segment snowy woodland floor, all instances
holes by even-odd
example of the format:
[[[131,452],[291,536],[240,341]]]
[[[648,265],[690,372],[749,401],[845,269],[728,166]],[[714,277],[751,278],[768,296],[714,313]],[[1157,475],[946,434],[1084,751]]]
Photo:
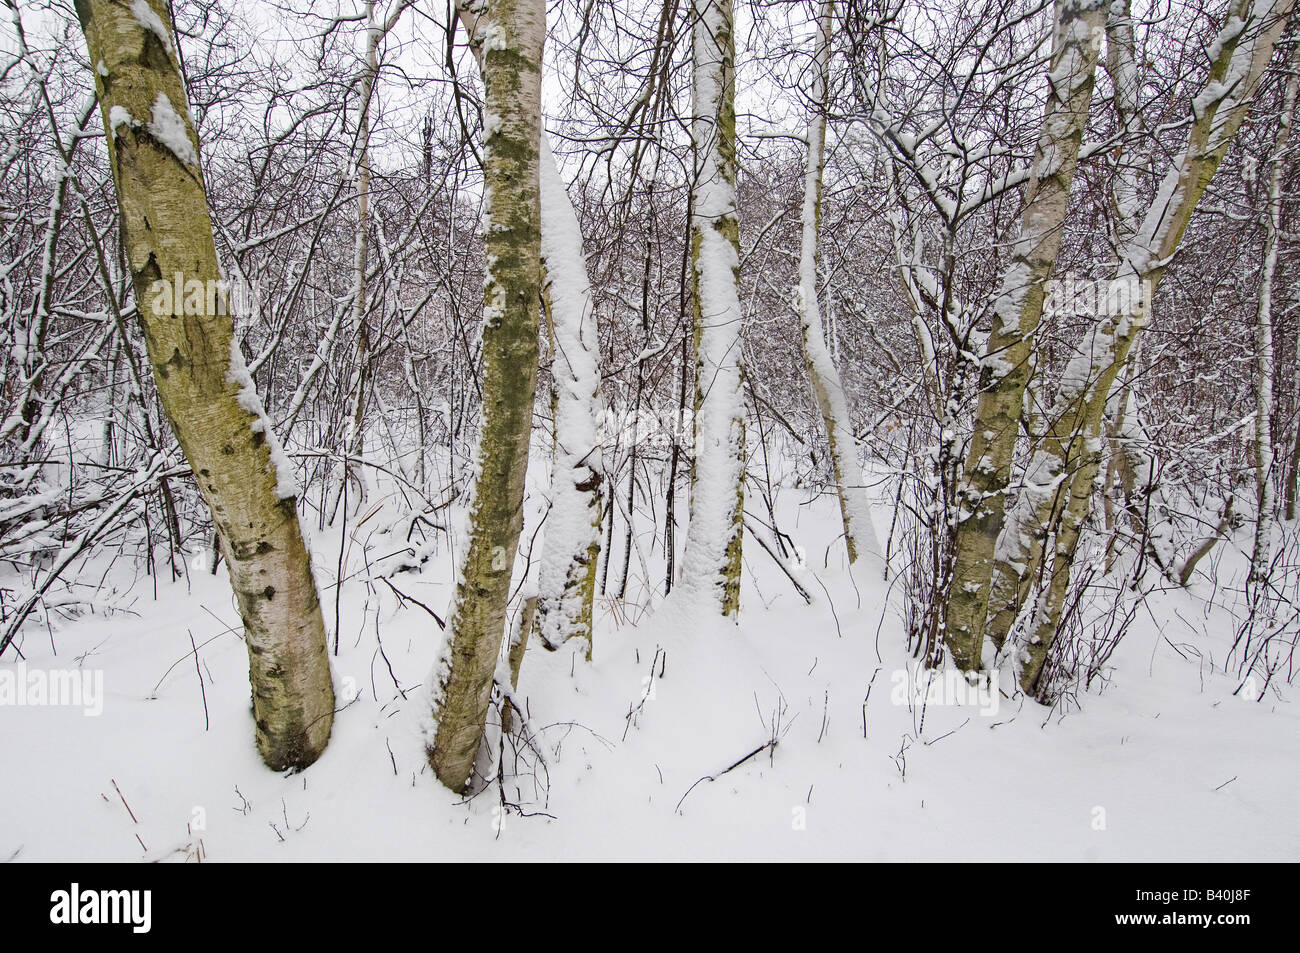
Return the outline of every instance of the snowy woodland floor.
[[[1300,722],[1295,689],[1280,683],[1259,703],[1232,694],[1237,683],[1221,673],[1233,626],[1199,602],[1197,591],[1157,594],[1115,655],[1108,685],[1079,696],[1080,705],[1051,713],[1019,696],[926,705],[924,722],[897,675],[906,665],[899,597],[880,582],[843,569],[835,500],[786,489],[779,500],[782,525],[808,553],[808,568],[794,570],[816,599],[806,607],[768,556],[749,543],[740,626],[691,617],[671,604],[650,609],[635,561],[627,604],[601,599],[594,662],[530,645],[520,680],[545,764],[526,757],[505,785],[507,809],[494,786],[467,804],[438,785],[426,767],[421,728],[427,705],[422,687],[442,636],[426,611],[365,576],[402,541],[375,531],[382,514],[350,531],[339,607],[342,645],[333,663],[341,710],[326,754],[304,774],[283,777],[262,767],[253,745],[246,657],[226,576],[202,571],[200,554],[177,584],[137,583],[132,614],[88,615],[51,631],[29,629],[22,646],[29,668],[82,666],[103,671],[105,700],[98,718],[69,707],[14,707],[3,712],[0,860],[213,860],[758,859],[1110,861],[1147,860],[1300,860]],[[400,591],[443,614],[449,600],[450,558],[446,545],[422,570],[392,577]],[[341,533],[313,534],[317,578],[328,622],[333,621]],[[720,774],[776,737],[777,745]],[[1236,556],[1223,546],[1221,574]]]

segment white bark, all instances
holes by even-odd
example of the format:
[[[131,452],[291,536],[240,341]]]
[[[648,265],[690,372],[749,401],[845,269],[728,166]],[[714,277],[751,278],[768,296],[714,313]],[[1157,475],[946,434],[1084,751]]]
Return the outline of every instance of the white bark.
[[[739,608],[745,454],[745,431],[741,342],[742,314],[738,285],[739,256],[735,182],[734,30],[731,0],[694,0],[693,61],[694,102],[691,131],[696,160],[692,228],[692,257],[695,283],[696,391],[695,461],[691,494],[690,518],[678,592],[693,594],[711,604],[712,610],[733,617]]]
[[[1008,565],[997,566],[998,539],[1005,522],[1005,500],[1026,389],[1033,368],[1035,342],[1044,309],[1045,287],[1054,271],[1083,133],[1088,120],[1107,0],[1058,0],[1055,7],[1052,60],[1048,75],[1049,93],[1010,262],[992,305],[993,321],[981,362],[981,390],[958,491],[961,509],[955,526],[952,583],[946,607],[946,644],[958,665],[967,671],[980,668],[988,612],[1001,610],[992,597],[995,576],[1009,574]],[[1010,560],[1020,564],[1021,529],[1012,527]],[[1031,468],[1023,495],[1033,495],[1045,475]],[[1000,649],[1003,632],[993,631],[993,642]]]
[[[1256,410],[1254,432],[1256,483],[1256,523],[1252,551],[1250,577],[1257,585],[1268,575],[1275,515],[1274,479],[1278,463],[1272,440],[1274,389],[1273,291],[1279,253],[1283,197],[1282,182],[1300,79],[1300,73],[1293,72],[1286,85],[1278,132],[1272,150],[1264,222],[1265,236],[1255,332],[1256,358]],[[1291,63],[1294,70],[1297,58],[1293,53]]]
[[[544,642],[553,649],[569,638],[587,638],[590,656],[595,573],[600,544],[600,486],[604,473],[601,426],[604,417],[600,380],[597,318],[586,268],[578,220],[557,167],[546,136],[542,134],[540,159],[541,245],[553,344],[552,376],[555,382],[555,448],[551,484],[551,505],[546,520],[538,580],[537,627]]]
[[[195,312],[180,300],[183,281],[213,287],[221,280],[195,133],[173,44],[166,26],[171,12],[162,0],[137,0],[130,9],[109,0],[78,0],[77,6],[95,76],[121,218],[124,251],[160,399],[220,535],[247,642],[257,743],[265,763],[276,769],[302,768],[316,761],[328,741],[332,724],[334,697],[319,601],[295,506],[293,469],[282,453],[240,353],[224,293],[218,295],[215,312]]]
[[[357,492],[348,507],[355,512],[366,497],[366,481],[362,471],[354,468],[351,461],[364,455],[367,391],[371,386],[370,374],[371,348],[367,320],[368,300],[367,269],[369,253],[371,163],[370,159],[371,111],[379,65],[379,45],[384,32],[375,19],[375,0],[367,0],[365,5],[366,49],[359,91],[360,105],[357,136],[357,227],[355,236],[353,290],[352,295],[354,348],[357,365],[352,380],[352,405],[345,442],[345,459],[342,470],[342,481],[335,491],[341,491],[348,480],[354,482]]]
[[[544,131],[540,138],[539,177],[543,295],[550,326],[553,355],[555,446],[551,480],[551,508],[547,515],[538,570],[537,630],[545,645],[553,649],[569,638],[586,638],[591,657],[595,576],[600,547],[601,486],[604,477],[603,440],[604,405],[600,390],[600,363],[598,321],[586,268],[580,225]],[[458,0],[458,20],[471,39],[471,47],[482,70],[484,43],[491,18],[470,0]]]
[[[1090,328],[1064,372],[1043,451],[1052,457],[1055,471],[1067,475],[1068,483],[1053,510],[1035,513],[1035,524],[1058,526],[1051,568],[1035,622],[1022,649],[1021,682],[1027,693],[1043,695],[1038,678],[1060,622],[1082,526],[1089,514],[1100,462],[1105,411],[1113,386],[1149,316],[1149,300],[1177,247],[1199,201],[1247,113],[1296,0],[1235,0],[1212,48],[1210,77],[1192,103],[1192,119],[1184,150],[1171,165],[1132,240],[1122,250],[1115,280],[1142,292],[1117,313],[1102,317]]]
[[[804,187],[801,211],[801,246],[796,305],[801,323],[804,356],[813,389],[826,430],[850,563],[862,553],[871,554],[884,568],[879,544],[874,530],[857,455],[850,414],[839,372],[827,345],[817,293],[817,256],[829,89],[828,79],[834,0],[825,0],[818,18],[811,95],[815,111],[809,122]]]

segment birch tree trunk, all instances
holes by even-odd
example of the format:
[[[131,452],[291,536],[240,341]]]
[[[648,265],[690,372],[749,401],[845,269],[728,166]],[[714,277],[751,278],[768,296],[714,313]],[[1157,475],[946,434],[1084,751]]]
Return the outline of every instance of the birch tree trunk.
[[[1106,70],[1111,81],[1113,104],[1127,142],[1121,147],[1111,193],[1115,246],[1122,249],[1132,240],[1141,223],[1136,158],[1130,155],[1133,139],[1144,132],[1139,107],[1139,79],[1136,66],[1135,39],[1129,0],[1122,0],[1109,8],[1106,29]],[[1149,456],[1138,448],[1144,432],[1142,422],[1138,419],[1133,379],[1134,373],[1121,378],[1112,399],[1114,407],[1109,426],[1110,464],[1106,487],[1108,494],[1117,482],[1121,487],[1127,513],[1139,537],[1146,535],[1145,507],[1134,499],[1139,473],[1151,474]],[[1147,479],[1141,489],[1145,498],[1155,489]],[[1137,362],[1136,350],[1129,366],[1132,371]]]
[[[1051,513],[1063,480],[1053,456],[1036,452],[1028,465],[1016,505],[1006,514],[994,565],[985,633],[1000,651],[1031,590],[1041,559]],[[1129,0],[1112,3],[1107,13],[1105,66],[1111,81],[1114,108],[1126,133],[1112,194],[1116,248],[1126,248],[1141,224],[1136,159],[1129,154],[1142,130],[1142,118],[1137,106],[1140,81],[1136,68],[1134,35]],[[1136,410],[1132,383],[1127,379],[1112,395],[1117,405],[1110,426],[1114,477],[1121,483],[1129,515],[1139,536],[1145,535],[1144,502],[1135,498],[1140,477],[1143,496],[1154,492],[1154,470],[1149,455],[1141,451],[1138,439],[1144,432]],[[1035,441],[1042,439],[1042,414],[1026,408],[1026,419],[1034,419],[1030,429]]]
[[[1300,72],[1293,71],[1298,64],[1294,50],[1288,61],[1292,72],[1286,84],[1279,124],[1272,151],[1263,222],[1265,233],[1255,334],[1256,354],[1256,410],[1254,432],[1257,511],[1247,589],[1255,590],[1265,583],[1268,575],[1275,514],[1275,496],[1273,487],[1277,461],[1272,439],[1275,368],[1272,309],[1275,277],[1279,254],[1283,197],[1282,184],[1297,94],[1300,89]]]
[[[604,404],[601,396],[597,318],[583,254],[579,223],[544,133],[541,148],[541,249],[553,348],[552,375],[555,382],[555,451],[551,481],[552,501],[546,524],[538,580],[537,628],[544,644],[553,649],[569,638],[585,638],[591,658],[593,609],[600,544],[601,490],[604,468],[601,428]]]
[[[593,648],[593,610],[600,550],[601,496],[605,470],[603,451],[604,403],[601,392],[598,320],[586,267],[580,226],[544,130],[540,136],[539,172],[543,300],[553,355],[555,447],[551,481],[552,500],[541,548],[535,626],[545,646],[554,650],[569,638],[586,638],[588,660]],[[458,0],[458,17],[482,70],[483,40],[490,18],[472,8],[471,0]]]
[[[986,633],[1000,652],[1034,583],[1034,567],[1039,567],[1046,534],[1043,526],[1033,521],[1044,508],[1049,509],[1063,478],[1053,468],[1053,459],[1036,449],[1026,465],[1015,506],[1005,514],[1004,526],[995,553],[986,626]],[[1024,415],[1030,435],[1031,443],[1042,440],[1046,425],[1041,409],[1035,403],[1039,392],[1032,380],[1027,388]],[[1013,537],[1014,543],[1006,542]]]
[[[1057,0],[1047,106],[1037,143],[1012,258],[993,306],[994,319],[981,364],[982,385],[958,494],[962,509],[955,530],[953,579],[946,612],[946,643],[957,665],[967,671],[980,669],[996,549],[1005,514],[1005,499],[1027,382],[1032,372],[1034,339],[1042,317],[1046,283],[1051,277],[1060,244],[1078,153],[1090,106],[1108,0]],[[1005,542],[1012,549],[1028,548],[1029,541],[1016,534]],[[1017,552],[1006,558],[1024,562]]]
[[[491,0],[486,28],[477,32],[484,82],[485,276],[483,331],[482,432],[476,458],[476,479],[469,495],[468,538],[462,556],[446,643],[432,676],[432,723],[428,745],[429,761],[440,781],[454,792],[466,789],[483,733],[504,629],[511,576],[518,545],[538,361],[538,315],[540,295],[540,209],[538,165],[541,127],[540,76],[546,17],[543,0]]]
[[[1130,289],[1122,304],[1092,326],[1066,369],[1043,447],[1045,466],[1064,478],[1059,492],[1033,518],[1057,526],[1051,566],[1032,629],[1021,653],[1021,684],[1027,694],[1045,697],[1038,680],[1060,624],[1082,526],[1090,514],[1093,490],[1099,473],[1105,410],[1113,386],[1147,320],[1151,296],[1179,243],[1197,204],[1243,120],[1296,0],[1234,0],[1227,21],[1214,42],[1209,81],[1196,99],[1185,149],[1166,175],[1136,235],[1122,252],[1115,280],[1118,287]]]
[[[691,132],[696,165],[692,201],[692,264],[696,361],[695,453],[691,489],[690,516],[678,590],[696,593],[724,616],[735,617],[739,610],[742,547],[745,458],[744,382],[741,349],[742,313],[738,289],[739,244],[736,202],[734,50],[733,0],[693,0],[693,110]]]
[[[796,305],[800,318],[805,362],[814,394],[825,425],[850,564],[862,553],[869,553],[883,562],[872,522],[855,446],[850,415],[840,375],[828,348],[817,296],[817,254],[829,92],[829,69],[834,0],[824,0],[818,19],[811,96],[815,111],[809,123],[804,191],[801,214],[801,242],[799,284],[796,290]]]
[[[215,249],[195,134],[165,0],[138,0],[130,6],[108,0],[77,0],[76,5],[94,72],[121,215],[124,249],[160,401],[189,463],[221,539],[248,646],[257,746],[266,764],[276,769],[307,767],[321,754],[331,734],[334,698],[319,601],[297,515],[293,471],[278,444],[239,351]]]
[[[1292,444],[1287,472],[1284,482],[1284,514],[1287,521],[1295,520],[1297,512],[1297,501],[1300,496],[1300,347],[1298,347],[1292,372],[1292,414],[1295,419],[1291,436]]]
[[[348,504],[354,509],[365,500],[366,481],[352,459],[363,455],[367,390],[370,386],[371,347],[367,322],[368,298],[367,270],[369,257],[369,247],[371,167],[370,156],[371,107],[378,70],[378,51],[383,32],[375,21],[374,0],[365,3],[366,51],[360,85],[360,107],[357,138],[357,230],[355,240],[353,299],[352,303],[354,346],[357,365],[352,384],[352,406],[344,449],[343,483],[337,488],[340,493],[349,480],[357,487],[357,498]]]

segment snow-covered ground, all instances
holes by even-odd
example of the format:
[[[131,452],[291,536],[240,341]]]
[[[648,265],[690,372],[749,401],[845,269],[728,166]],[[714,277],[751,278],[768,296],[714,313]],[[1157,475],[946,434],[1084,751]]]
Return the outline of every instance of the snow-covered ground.
[[[1052,713],[1017,696],[933,697],[922,717],[900,678],[906,666],[898,592],[843,566],[835,501],[783,493],[777,515],[808,555],[806,568],[792,567],[816,599],[807,607],[766,554],[748,543],[740,625],[690,616],[689,607],[646,597],[635,559],[627,603],[600,599],[594,661],[530,644],[520,677],[541,759],[525,753],[506,775],[506,809],[495,786],[467,803],[435,783],[424,756],[425,680],[442,635],[428,613],[365,574],[394,540],[372,532],[379,519],[350,534],[340,599],[340,652],[333,662],[341,706],[330,746],[318,763],[300,775],[282,776],[263,768],[254,749],[245,653],[224,568],[216,577],[191,566],[188,580],[141,589],[132,614],[86,616],[51,633],[30,629],[22,645],[28,670],[78,668],[103,674],[103,713],[36,705],[6,707],[0,715],[0,860],[193,860],[201,849],[203,860],[712,859],[979,860],[1300,860],[1300,815],[1293,809],[1300,775],[1300,726],[1294,689],[1278,682],[1261,703],[1232,695],[1237,683],[1221,672],[1233,631],[1226,617],[1205,613],[1197,592],[1156,594],[1116,653],[1107,688],[1079,696],[1080,707]],[[420,572],[398,573],[392,584],[441,614],[449,601],[450,556],[445,546]],[[317,577],[328,623],[333,625],[340,532],[314,536]]]

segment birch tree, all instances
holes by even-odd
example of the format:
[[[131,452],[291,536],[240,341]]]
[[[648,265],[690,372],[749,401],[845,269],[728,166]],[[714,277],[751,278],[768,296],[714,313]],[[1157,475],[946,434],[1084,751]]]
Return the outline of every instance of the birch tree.
[[[1300,497],[1300,439],[1300,348],[1298,348],[1292,370],[1291,402],[1294,418],[1290,437],[1291,443],[1288,462],[1283,482],[1283,511],[1285,519],[1289,521],[1296,519],[1297,501]]]
[[[1300,81],[1299,62],[1294,46],[1287,62],[1292,71],[1286,83],[1278,129],[1270,156],[1265,208],[1263,212],[1264,240],[1255,328],[1256,388],[1256,407],[1254,423],[1255,479],[1257,507],[1248,587],[1256,591],[1266,582],[1271,556],[1276,503],[1274,489],[1278,460],[1272,440],[1275,372],[1273,316],[1274,283],[1277,269],[1282,228],[1283,178]]]
[[[503,637],[511,579],[522,523],[522,508],[538,361],[538,320],[540,285],[540,207],[538,170],[541,126],[541,68],[546,16],[542,0],[492,0],[490,6],[478,6],[473,13],[489,19],[470,33],[480,44],[484,91],[484,229],[486,248],[482,341],[483,365],[481,434],[474,483],[468,494],[468,537],[461,558],[446,642],[432,675],[432,720],[428,740],[428,758],[439,780],[454,792],[466,789],[483,733]]]
[[[693,105],[691,135],[695,158],[691,224],[696,364],[695,455],[691,486],[690,515],[678,589],[698,594],[724,616],[736,617],[739,610],[743,524],[745,457],[744,382],[741,349],[742,313],[738,289],[739,241],[736,200],[735,55],[734,20],[731,0],[692,0]]]
[[[1134,141],[1143,128],[1138,95],[1140,82],[1136,62],[1134,28],[1129,0],[1112,5],[1107,17],[1106,65],[1113,91],[1113,103],[1118,122],[1125,133],[1125,142],[1120,148],[1112,193],[1115,248],[1126,247],[1142,224]],[[1122,489],[1126,512],[1141,537],[1146,535],[1145,509],[1135,495],[1149,496],[1154,490],[1152,461],[1142,449],[1145,433],[1137,408],[1135,373],[1117,379],[1109,430],[1111,472],[1106,487],[1113,487],[1117,481]],[[1130,370],[1138,364],[1136,352]]]
[[[963,510],[958,516],[952,586],[947,607],[946,642],[955,662],[965,671],[980,669],[995,550],[1003,520],[1005,499],[1027,382],[1031,374],[1034,340],[1042,315],[1046,282],[1053,274],[1084,129],[1087,123],[1108,0],[1058,0],[1055,7],[1054,36],[1046,111],[1037,143],[1011,262],[992,307],[994,323],[986,341],[981,367],[982,383],[959,493]]]
[[[380,70],[380,48],[386,36],[394,29],[402,15],[415,0],[398,0],[384,19],[377,18],[374,0],[367,0],[364,10],[365,49],[358,86],[359,105],[355,149],[357,227],[355,235],[351,311],[356,367],[349,385],[351,401],[344,444],[343,477],[334,489],[336,496],[330,506],[331,518],[348,483],[356,488],[356,497],[349,501],[349,509],[354,510],[366,499],[367,485],[356,463],[364,455],[366,412],[374,389],[372,378],[374,359],[369,314],[371,310],[369,272],[371,268],[372,132],[377,104],[377,87]]]
[[[552,354],[551,372],[554,383],[554,455],[551,479],[551,505],[546,521],[538,579],[537,629],[545,645],[553,649],[570,638],[584,638],[591,658],[593,609],[600,542],[601,492],[604,470],[601,424],[604,403],[601,398],[597,318],[583,254],[578,220],[546,137],[542,135],[540,180],[542,253],[545,313],[548,319]]]
[[[366,47],[360,83],[360,103],[357,134],[357,229],[355,242],[354,283],[352,293],[352,329],[357,364],[352,383],[352,405],[344,451],[345,455],[342,478],[337,488],[338,494],[345,494],[349,480],[355,483],[357,494],[353,504],[354,508],[365,500],[366,483],[354,468],[352,458],[362,456],[364,449],[364,423],[370,374],[371,353],[369,329],[367,325],[368,287],[366,278],[369,256],[371,165],[370,144],[372,120],[371,109],[379,66],[379,45],[384,32],[376,21],[374,0],[365,3]]]
[[[825,0],[818,15],[810,94],[814,111],[809,123],[801,219],[801,241],[796,306],[800,319],[805,363],[825,428],[850,564],[856,561],[862,552],[881,557],[872,522],[857,456],[851,418],[840,376],[827,345],[817,294],[817,254],[829,95],[829,72],[834,0]]]
[[[172,32],[170,5],[162,0],[136,0],[129,6],[109,0],[77,0],[76,7],[94,74],[120,212],[124,250],[160,401],[189,463],[219,534],[241,616],[249,657],[257,747],[268,766],[278,769],[307,767],[319,757],[331,734],[334,698],[321,611],[295,504],[297,490],[292,469],[280,448],[236,343],[214,242],[196,137]]]
[[[1054,526],[1056,531],[1046,583],[1028,633],[1021,648],[1021,685],[1027,693],[1045,697],[1038,679],[1060,624],[1082,527],[1091,510],[1094,487],[1100,468],[1105,408],[1116,379],[1148,319],[1150,297],[1177,249],[1197,204],[1248,112],[1261,79],[1296,0],[1234,0],[1225,23],[1209,50],[1212,55],[1208,81],[1192,102],[1192,116],[1183,150],[1166,173],[1136,235],[1121,252],[1114,282],[1130,291],[1111,314],[1101,317],[1088,331],[1065,370],[1050,418],[1049,430],[1032,466],[1057,485],[1054,491],[1026,501],[1021,517],[1008,525],[1006,532],[1023,532],[1026,526]]]
[[[898,403],[916,402],[924,408],[914,433],[921,445],[905,452],[920,464],[907,468],[898,493],[915,494],[903,538],[907,579],[909,644],[933,662],[942,658],[956,555],[956,530],[966,509],[963,470],[984,346],[981,328],[1000,295],[1005,266],[988,233],[1016,236],[1021,203],[1008,202],[1009,193],[1026,187],[1034,175],[1036,147],[1045,125],[1042,98],[1032,92],[1043,77],[1045,54],[1041,7],[1018,8],[1014,14],[994,0],[948,22],[942,7],[890,2],[852,5],[845,10],[854,91],[862,120],[886,153],[882,172],[862,171],[878,178],[887,215],[900,298],[910,313],[905,323],[921,368]],[[973,44],[986,52],[973,69],[968,54]],[[926,37],[931,21],[951,28]],[[1078,150],[1080,156],[1103,147],[1094,143]],[[1024,151],[1030,161],[1014,159]]]
[[[541,230],[542,301],[552,356],[554,438],[550,508],[546,518],[538,569],[538,598],[534,622],[544,645],[554,650],[571,637],[587,639],[587,657],[591,658],[593,610],[600,549],[601,489],[605,471],[602,436],[603,402],[600,390],[599,326],[585,260],[580,226],[546,134],[540,133],[539,182]],[[482,71],[483,37],[490,21],[467,0],[459,0],[457,18],[469,36],[471,48]]]

